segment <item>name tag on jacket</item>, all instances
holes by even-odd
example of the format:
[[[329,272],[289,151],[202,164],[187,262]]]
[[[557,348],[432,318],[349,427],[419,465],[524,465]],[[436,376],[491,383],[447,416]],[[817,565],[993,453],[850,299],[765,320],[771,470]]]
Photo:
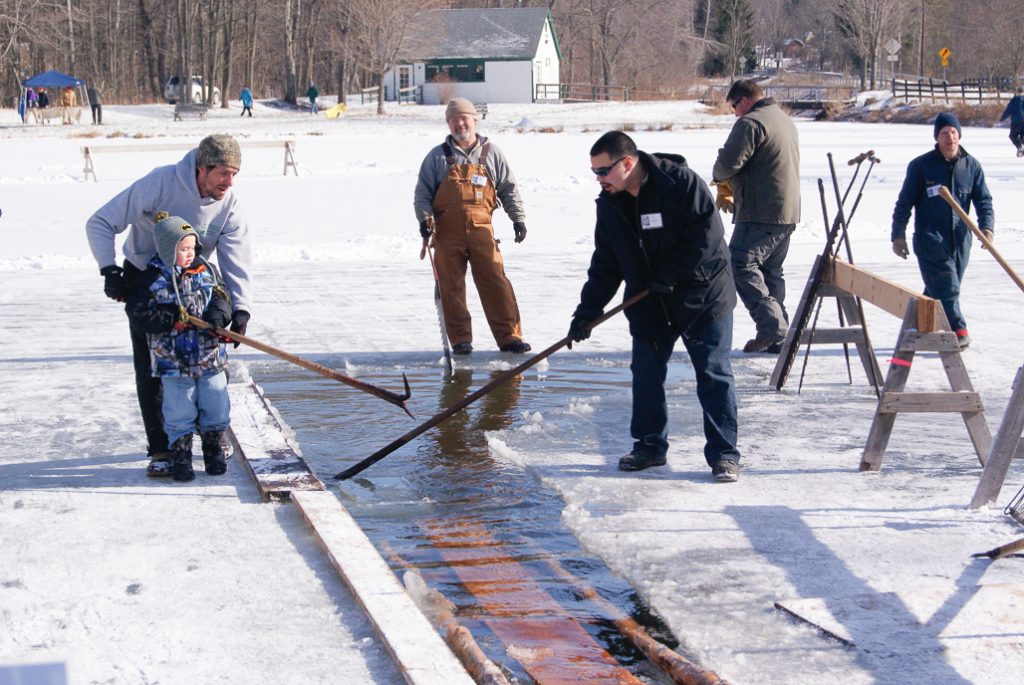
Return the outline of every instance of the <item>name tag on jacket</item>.
[[[654,213],[650,214],[642,214],[640,217],[640,224],[642,229],[646,230],[658,228],[663,228],[663,221],[661,213]]]

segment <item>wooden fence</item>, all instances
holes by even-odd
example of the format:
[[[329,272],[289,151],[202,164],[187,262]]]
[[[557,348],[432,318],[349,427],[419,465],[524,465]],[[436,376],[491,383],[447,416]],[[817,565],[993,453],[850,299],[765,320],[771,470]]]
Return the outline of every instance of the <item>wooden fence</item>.
[[[416,104],[420,104],[423,102],[422,87],[421,85],[416,85],[397,89],[397,95],[396,99],[399,104],[411,103]]]
[[[363,104],[377,102],[379,95],[380,86],[369,87],[360,89],[360,103]]]
[[[951,84],[944,80],[930,78],[914,80],[904,79],[894,79],[891,83],[892,96],[906,101],[915,100],[941,101],[946,103],[955,100],[971,103],[1002,103],[1012,98],[1012,93],[996,85],[987,84],[979,80],[971,81],[962,81],[956,84]]]

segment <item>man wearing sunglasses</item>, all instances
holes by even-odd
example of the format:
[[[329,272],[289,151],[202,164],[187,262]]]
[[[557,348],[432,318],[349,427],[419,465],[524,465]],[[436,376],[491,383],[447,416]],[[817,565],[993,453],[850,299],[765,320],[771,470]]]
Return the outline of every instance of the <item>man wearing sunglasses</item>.
[[[525,213],[516,180],[502,151],[487,139],[476,132],[478,113],[473,103],[464,98],[451,98],[446,108],[446,119],[451,133],[442,144],[432,149],[422,162],[414,195],[414,207],[423,240],[421,259],[432,242],[446,330],[455,355],[472,353],[472,322],[466,303],[465,274],[469,264],[492,335],[502,352],[522,354],[532,349],[522,338],[520,315],[514,291],[504,271],[503,261],[493,229],[492,214],[501,205],[512,221],[516,244],[526,238]]]
[[[783,264],[788,252],[791,236],[800,218],[799,147],[797,130],[787,114],[751,80],[737,80],[725,96],[737,119],[713,166],[713,178],[716,183],[728,183],[732,190],[734,210],[734,227],[730,241],[731,260],[737,292],[756,325],[756,336],[745,344],[743,351],[779,353],[788,328],[788,315],[785,309],[785,286]]]
[[[736,300],[722,224],[707,184],[678,155],[650,154],[637,150],[634,140],[618,130],[602,135],[591,148],[591,169],[602,189],[598,198],[594,249],[586,281],[568,333],[574,343],[589,338],[589,328],[625,281],[624,300],[647,288],[651,294],[625,311],[632,337],[632,416],[630,430],[634,442],[632,450],[619,460],[619,470],[633,471],[664,465],[669,444],[665,383],[668,363],[677,339],[681,338],[693,365],[706,442],[703,453],[716,481],[731,482],[738,480],[737,413],[734,378],[729,358],[732,342],[733,310]]]

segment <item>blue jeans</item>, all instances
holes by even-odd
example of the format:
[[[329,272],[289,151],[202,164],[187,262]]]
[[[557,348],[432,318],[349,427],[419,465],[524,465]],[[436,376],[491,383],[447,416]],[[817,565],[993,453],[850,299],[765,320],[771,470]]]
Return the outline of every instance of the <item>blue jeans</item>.
[[[697,330],[687,332],[682,338],[695,372],[698,399],[701,405],[706,442],[704,452],[707,463],[713,467],[723,458],[739,462],[740,456],[737,446],[738,423],[735,384],[729,356],[732,345],[733,318],[731,313],[718,319],[712,320]],[[667,406],[664,386],[668,363],[678,336],[668,329],[655,340],[633,338],[632,361],[632,406],[631,435],[635,441],[634,449],[664,453],[668,449]]]
[[[227,374],[222,371],[215,374],[198,378],[175,376],[166,376],[162,378],[163,386],[163,405],[164,427],[170,445],[181,437],[193,433],[198,428],[199,432],[212,431],[223,431],[228,428],[230,420],[230,401],[227,389]]]
[[[788,331],[788,316],[785,309],[785,283],[783,273],[783,264],[788,254],[791,236],[795,229],[795,224],[771,224],[752,222],[736,222],[730,241],[731,265],[738,295],[756,324],[757,338],[775,341],[783,339]]]

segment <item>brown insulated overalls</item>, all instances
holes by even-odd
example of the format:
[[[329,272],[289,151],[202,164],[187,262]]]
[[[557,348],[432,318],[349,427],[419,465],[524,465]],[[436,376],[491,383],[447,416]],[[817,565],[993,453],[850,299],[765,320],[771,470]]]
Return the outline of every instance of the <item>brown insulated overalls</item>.
[[[472,322],[466,303],[465,277],[468,263],[491,331],[499,347],[522,339],[520,315],[512,285],[505,275],[502,257],[494,238],[491,217],[498,204],[495,189],[485,166],[490,145],[484,142],[478,164],[458,164],[446,142],[444,149],[448,170],[435,195],[433,202],[435,225],[434,241],[435,258],[448,337],[453,345],[472,341]]]

